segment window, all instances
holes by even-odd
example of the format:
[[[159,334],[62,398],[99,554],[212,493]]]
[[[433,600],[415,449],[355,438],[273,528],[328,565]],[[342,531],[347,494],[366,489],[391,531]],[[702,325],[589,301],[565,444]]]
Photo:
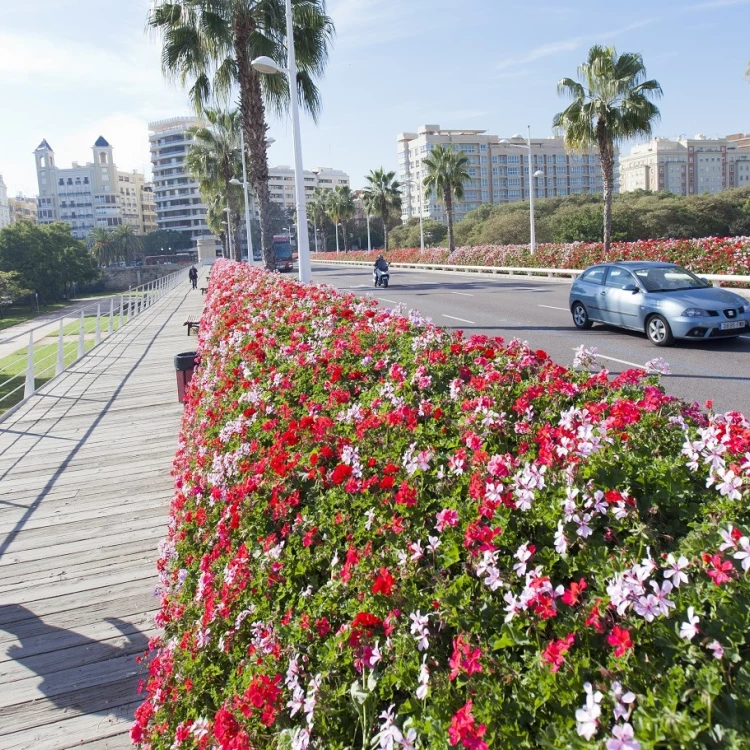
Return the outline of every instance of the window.
[[[520,156],[518,155],[510,155],[508,156],[507,157],[507,163],[510,164],[520,164]]]
[[[635,284],[633,277],[630,272],[623,268],[614,267],[610,267],[605,283],[607,287],[611,287],[619,289],[624,289]]]
[[[508,193],[509,198],[515,198],[517,199],[521,197],[521,195],[520,190],[509,190]]]
[[[509,186],[520,186],[521,182],[520,178],[509,178],[507,182]]]
[[[606,269],[607,268],[603,266],[591,268],[583,274],[582,274],[579,280],[594,284],[602,284],[604,280]]]
[[[486,144],[480,144],[480,152],[486,152],[487,148]]]
[[[520,171],[518,167],[508,167],[507,174],[510,175],[517,175],[521,172]]]
[[[488,172],[487,168],[481,168],[481,175],[483,176],[487,176]]]

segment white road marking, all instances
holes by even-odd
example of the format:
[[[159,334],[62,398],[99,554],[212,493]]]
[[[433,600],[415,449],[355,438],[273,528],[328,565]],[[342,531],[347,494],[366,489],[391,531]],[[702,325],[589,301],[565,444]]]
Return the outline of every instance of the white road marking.
[[[369,288],[373,285],[365,284],[357,284],[359,285],[355,285],[354,288]]]
[[[467,296],[471,297],[475,296],[473,294],[451,291],[450,293],[457,295],[463,296]]]
[[[508,290],[511,291],[532,291],[536,292],[539,291],[543,291],[543,290],[537,287],[513,287]]]
[[[443,317],[458,321],[469,324],[473,325],[477,324],[473,321],[472,321],[458,317],[453,316],[445,314],[441,314],[443,315]]]
[[[568,308],[559,307],[541,304],[538,304],[539,307],[551,309],[564,311],[569,312]]]
[[[397,305],[400,304],[396,301],[390,299],[378,297],[379,300],[387,302],[393,304]]]
[[[598,358],[612,361],[646,371],[648,371],[644,365],[616,358],[601,354],[597,352],[594,358]],[[573,350],[574,351],[578,350],[575,347]]]

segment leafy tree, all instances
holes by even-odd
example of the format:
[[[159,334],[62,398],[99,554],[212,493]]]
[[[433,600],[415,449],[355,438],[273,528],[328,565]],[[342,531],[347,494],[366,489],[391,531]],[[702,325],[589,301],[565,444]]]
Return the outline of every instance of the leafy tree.
[[[343,237],[344,251],[348,252],[347,235],[347,222],[353,218],[355,211],[354,197],[349,186],[345,185],[338,185],[328,194],[328,214],[335,227],[338,236],[338,224],[341,224]]]
[[[659,109],[649,100],[662,94],[662,88],[656,80],[646,80],[646,70],[640,53],[626,53],[618,56],[614,47],[594,46],[590,49],[587,61],[578,66],[578,74],[583,83],[564,77],[558,84],[558,93],[572,97],[572,101],[565,110],[555,115],[552,126],[564,132],[566,146],[573,150],[583,150],[596,145],[600,155],[604,192],[603,229],[605,253],[609,251],[612,229],[612,199],[614,187],[615,145],[626,139],[641,135],[651,136],[653,123],[660,117]]]
[[[113,232],[113,237],[118,259],[123,260],[128,263],[136,259],[143,257],[143,242],[133,226],[124,224],[115,228]]]
[[[400,226],[395,228],[390,232],[389,241],[391,248],[405,248],[418,247],[420,244],[420,226],[418,217],[412,217]],[[425,236],[425,241],[426,245],[436,246],[443,242],[447,236],[447,228],[445,224],[427,219],[423,221],[423,229]]]
[[[169,230],[160,229],[147,234],[143,238],[143,252],[145,256],[162,255],[171,254],[181,250],[188,250],[192,248],[192,242],[189,234],[185,232],[180,232]]]
[[[29,222],[17,222],[0,231],[0,271],[17,273],[17,283],[22,287],[38,294],[41,302],[45,303],[62,298],[73,283],[85,283],[95,280],[98,275],[96,262],[83,242],[74,238],[69,225],[61,222],[45,225],[36,225]]]
[[[112,229],[106,227],[98,226],[91,230],[88,236],[89,249],[96,260],[100,267],[104,267],[116,261],[117,251],[115,235]]]
[[[448,244],[450,252],[455,251],[454,232],[454,199],[463,199],[464,192],[463,187],[465,182],[469,180],[470,176],[467,171],[468,158],[460,152],[446,148],[439,143],[428,155],[423,161],[423,166],[428,170],[423,182],[425,188],[434,191],[438,199],[444,201],[448,227]]]
[[[19,273],[15,271],[0,271],[0,317],[3,317],[5,307],[18,302],[32,294],[31,290],[24,288],[19,281],[20,277]]]
[[[229,216],[226,220],[231,221],[234,242],[235,260],[241,261],[242,253],[239,240],[240,212],[242,200],[241,188],[231,184],[231,180],[242,171],[240,148],[240,118],[237,110],[226,112],[207,108],[203,113],[208,125],[188,129],[193,139],[185,159],[185,164],[192,177],[198,182],[201,195],[205,203],[213,206],[211,227],[216,235],[221,233],[225,207],[229,207]]]
[[[162,60],[165,74],[189,86],[189,94],[197,112],[203,111],[211,101],[225,101],[238,91],[240,115],[249,162],[249,178],[254,187],[258,200],[264,261],[267,268],[273,269],[275,262],[272,244],[271,203],[268,184],[267,131],[266,108],[278,115],[285,113],[289,104],[289,85],[285,75],[262,75],[250,65],[256,57],[269,56],[282,67],[286,65],[286,24],[283,0],[154,0],[148,22],[163,38]],[[298,71],[296,85],[301,106],[316,119],[320,109],[320,96],[315,80],[323,74],[334,29],[333,23],[325,12],[325,0],[293,0],[293,30]]]
[[[390,214],[393,209],[401,207],[401,195],[400,191],[401,185],[395,178],[395,172],[391,171],[386,172],[382,167],[371,171],[365,178],[368,184],[365,189],[363,198],[366,210],[380,216],[383,228],[384,246],[387,250],[388,242],[388,223]]]
[[[313,223],[313,231],[320,230],[322,235],[322,250],[325,251],[327,243],[327,225],[326,220],[328,217],[328,195],[330,191],[324,188],[316,188],[310,201],[307,205],[308,212]]]

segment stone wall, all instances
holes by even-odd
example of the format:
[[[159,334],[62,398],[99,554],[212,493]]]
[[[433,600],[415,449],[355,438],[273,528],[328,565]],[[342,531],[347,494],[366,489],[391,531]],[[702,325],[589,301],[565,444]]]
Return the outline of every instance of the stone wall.
[[[124,291],[151,282],[180,270],[189,268],[191,264],[168,264],[152,266],[116,268],[108,268],[103,270],[103,288],[108,291]]]

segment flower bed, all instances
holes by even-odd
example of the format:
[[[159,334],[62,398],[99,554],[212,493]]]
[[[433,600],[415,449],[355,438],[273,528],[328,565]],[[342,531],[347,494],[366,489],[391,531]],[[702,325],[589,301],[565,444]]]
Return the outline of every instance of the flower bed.
[[[472,748],[652,748],[743,747],[750,732],[748,487],[750,483],[750,423],[737,413],[707,417],[664,394],[653,378],[635,370],[616,377],[567,370],[519,342],[479,337],[464,339],[361,299],[223,261],[214,266],[199,344],[201,363],[191,384],[174,471],[176,484],[169,535],[160,548],[162,638],[153,643],[146,700],[137,712],[132,739],[148,748]]]
[[[569,244],[540,244],[535,254],[531,256],[527,245],[458,247],[451,256],[446,248],[431,248],[422,253],[419,248],[391,250],[387,252],[388,259],[394,262],[417,263],[445,263],[474,266],[501,266],[584,269],[588,266],[605,260],[602,243],[573,243]],[[626,243],[613,243],[608,260],[647,260],[666,261],[680,264],[696,273],[750,275],[750,237],[732,237],[728,238],[706,238],[694,240],[648,240]],[[378,253],[353,252],[346,254],[345,259],[374,261]],[[313,254],[314,259],[325,260],[334,257],[329,253]]]

